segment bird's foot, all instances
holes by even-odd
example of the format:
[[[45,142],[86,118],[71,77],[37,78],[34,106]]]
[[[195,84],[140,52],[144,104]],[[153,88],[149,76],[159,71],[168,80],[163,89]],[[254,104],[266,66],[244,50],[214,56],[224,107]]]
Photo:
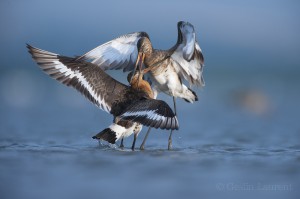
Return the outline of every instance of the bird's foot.
[[[143,143],[140,147],[140,150],[145,150],[145,147]]]
[[[135,151],[135,147],[133,145],[131,148],[132,151]]]
[[[170,141],[169,139],[168,146],[168,150],[172,150],[172,140]]]
[[[168,150],[172,150],[172,136],[173,130],[171,130],[171,132],[169,136],[168,143]]]

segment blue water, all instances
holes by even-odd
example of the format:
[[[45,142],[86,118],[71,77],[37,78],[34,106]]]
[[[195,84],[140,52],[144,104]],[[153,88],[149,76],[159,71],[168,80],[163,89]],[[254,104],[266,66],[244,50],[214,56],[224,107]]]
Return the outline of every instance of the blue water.
[[[96,108],[75,91],[60,85],[41,73],[42,80],[33,95],[41,98],[33,104],[24,101],[20,104],[10,101],[6,107],[1,107],[1,121],[6,121],[1,124],[0,158],[1,198],[72,198],[137,197],[154,198],[159,197],[182,198],[187,196],[191,198],[228,197],[296,198],[299,194],[300,160],[300,125],[298,121],[299,106],[295,106],[299,100],[297,89],[300,80],[294,75],[255,76],[254,81],[246,77],[242,78],[225,75],[207,78],[207,85],[204,90],[198,90],[199,102],[190,104],[178,99],[180,130],[173,135],[173,151],[166,150],[168,131],[152,130],[145,151],[130,151],[132,136],[125,141],[126,148],[122,150],[115,146],[109,146],[105,143],[99,143],[90,138],[96,133],[109,125],[112,119],[109,115]],[[146,127],[139,136],[138,145],[142,142]],[[248,82],[251,87],[242,86],[240,82]],[[165,99],[171,104],[170,98],[159,95]],[[22,103],[29,103],[26,107],[22,107]],[[47,92],[43,91],[43,86]]]
[[[294,1],[216,1],[144,1],[79,1],[65,2],[54,1],[1,1],[0,66],[0,198],[48,199],[53,198],[175,198],[298,198],[300,194],[300,138],[299,107],[300,96],[299,89],[300,81],[299,58],[300,48],[299,3]],[[205,57],[205,77],[206,85],[203,89],[195,88],[200,100],[192,105],[178,99],[177,104],[180,129],[173,134],[173,151],[166,150],[169,132],[160,130],[152,130],[144,151],[137,150],[147,129],[144,127],[138,138],[136,151],[131,151],[132,136],[125,140],[125,150],[120,150],[117,146],[109,146],[105,143],[99,143],[91,137],[112,123],[112,117],[94,106],[78,93],[56,82],[43,73],[31,59],[25,47],[25,42],[47,50],[71,56],[78,55],[121,34],[143,30],[148,32],[155,48],[166,49],[173,45],[177,38],[176,23],[180,20],[190,21],[196,28],[197,37]],[[119,80],[126,83],[125,77],[118,72],[109,73]],[[172,106],[171,97],[160,93],[159,98],[165,100]]]

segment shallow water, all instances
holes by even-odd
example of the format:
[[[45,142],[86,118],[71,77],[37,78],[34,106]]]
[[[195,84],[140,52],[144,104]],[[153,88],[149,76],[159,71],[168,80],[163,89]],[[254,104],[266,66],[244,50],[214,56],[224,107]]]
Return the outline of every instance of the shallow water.
[[[0,185],[2,198],[103,198],[107,197],[180,198],[186,197],[193,198],[237,197],[250,198],[256,197],[267,198],[295,198],[299,195],[300,159],[300,126],[298,122],[299,107],[294,105],[298,104],[299,94],[295,91],[300,81],[292,75],[285,77],[281,75],[269,77],[257,76],[254,80],[223,75],[212,79],[208,78],[209,83],[203,91],[197,91],[201,101],[191,105],[178,99],[180,130],[173,135],[173,151],[166,151],[168,132],[152,129],[145,151],[137,150],[146,130],[145,126],[139,137],[136,151],[130,151],[132,136],[125,141],[126,148],[122,150],[115,146],[109,146],[91,139],[93,135],[110,124],[112,118],[89,103],[79,94],[46,78],[37,85],[28,98],[37,100],[19,103],[2,98],[7,106],[2,107],[1,121],[5,121],[1,126],[0,155]],[[40,87],[48,88],[47,92],[41,92]],[[160,95],[165,99],[171,104],[170,98]],[[221,80],[226,78],[226,84]],[[248,82],[244,86],[241,82]],[[21,103],[28,103],[25,107]]]
[[[145,151],[135,151],[115,149],[105,146],[99,146],[90,142],[65,145],[52,143],[40,144],[33,143],[23,144],[14,143],[1,146],[1,171],[7,171],[1,174],[1,182],[5,184],[6,189],[1,191],[5,198],[53,198],[112,197],[131,197],[142,196],[146,198],[163,197],[181,198],[188,196],[192,198],[215,196],[226,196],[231,197],[232,195],[243,196],[243,198],[260,196],[278,198],[289,198],[296,197],[299,192],[297,188],[299,181],[299,161],[300,147],[290,147],[256,148],[228,145],[203,145],[186,148],[180,148],[170,151],[151,146]]]

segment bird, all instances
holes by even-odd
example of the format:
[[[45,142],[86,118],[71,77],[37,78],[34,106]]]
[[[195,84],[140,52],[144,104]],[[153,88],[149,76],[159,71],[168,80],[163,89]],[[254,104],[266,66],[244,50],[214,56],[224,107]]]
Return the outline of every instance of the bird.
[[[107,128],[100,132],[96,135],[91,138],[100,140],[101,139],[107,141],[112,144],[115,144],[116,140],[122,138],[120,147],[124,148],[123,139],[129,136],[133,133],[134,133],[134,138],[131,149],[134,151],[135,150],[135,146],[136,140],[138,135],[142,129],[142,124],[136,122],[128,121],[117,121],[119,122],[115,122]],[[139,71],[134,74],[131,72],[128,74],[127,79],[133,89],[140,90],[144,91],[147,95],[148,97],[153,99],[153,93],[150,85],[147,81],[143,80],[143,76],[142,72],[144,71]],[[122,133],[118,133],[116,137],[115,138],[116,133],[114,132],[119,132],[122,131]],[[115,130],[119,128],[123,129],[121,130]]]
[[[99,140],[104,140],[112,144],[115,144],[120,138],[121,140],[120,148],[124,148],[123,139],[129,136],[133,133],[134,134],[134,138],[131,149],[134,151],[135,150],[135,146],[136,140],[138,135],[142,129],[142,124],[128,120],[126,121],[122,120],[117,122],[115,121],[107,128],[106,128],[100,132],[96,135],[91,138]]]
[[[203,76],[204,58],[202,51],[197,41],[194,27],[190,22],[179,21],[177,24],[178,36],[176,44],[168,50],[159,50],[153,48],[148,34],[145,32],[134,32],[117,37],[117,38],[100,45],[77,58],[79,60],[89,61],[104,70],[119,69],[123,69],[123,72],[131,71],[135,70],[134,62],[141,60],[147,71],[146,77],[151,84],[155,100],[158,93],[162,92],[173,97],[173,103],[175,115],[177,115],[176,106],[176,98],[181,98],[188,102],[192,103],[199,100],[196,94],[191,88],[189,88],[183,83],[183,79],[189,82],[189,87],[195,85],[201,87],[205,85]],[[173,131],[171,130],[168,141],[168,149],[172,149],[172,135]],[[144,149],[144,145],[151,128],[149,128],[140,149]]]
[[[155,128],[178,130],[179,124],[176,116],[166,102],[150,98],[148,93],[141,89],[137,89],[121,83],[110,76],[95,64],[88,62],[80,61],[75,58],[60,55],[37,48],[27,44],[28,50],[34,60],[45,73],[67,86],[73,87],[99,108],[113,115],[114,119],[113,124],[108,128],[113,131],[102,138],[105,139],[109,142],[113,143],[119,139],[125,137],[128,132],[128,128],[139,131],[139,128],[136,123]]]

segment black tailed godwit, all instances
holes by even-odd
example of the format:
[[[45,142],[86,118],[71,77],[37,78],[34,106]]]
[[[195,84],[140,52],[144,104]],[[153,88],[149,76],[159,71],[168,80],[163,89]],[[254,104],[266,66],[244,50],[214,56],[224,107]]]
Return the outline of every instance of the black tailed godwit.
[[[198,43],[193,25],[188,22],[179,21],[177,25],[178,33],[178,38],[176,44],[168,50],[157,50],[153,48],[148,35],[146,32],[136,32],[124,35],[121,36],[97,47],[77,59],[80,60],[89,60],[104,70],[111,69],[123,69],[124,72],[135,70],[134,63],[139,60],[142,61],[149,72],[147,75],[151,83],[155,99],[159,92],[163,92],[173,97],[175,116],[176,114],[176,103],[175,98],[179,97],[190,103],[198,100],[196,93],[183,84],[182,78],[188,81],[190,85],[204,86],[204,80],[202,74],[203,73],[204,59],[202,52]],[[171,131],[168,142],[168,149],[171,149],[172,145],[172,135],[173,131]],[[150,130],[149,128],[140,149],[144,149],[144,145]]]
[[[121,121],[123,120],[113,123],[113,124],[96,135],[92,137],[95,139],[100,139],[108,141],[108,142],[114,144],[121,136],[121,143],[120,147],[122,148],[124,147],[123,143],[123,139],[129,136],[133,133],[134,133],[134,138],[133,143],[131,149],[134,150],[135,148],[136,139],[138,135],[142,129],[142,125],[140,123],[129,121]],[[153,99],[153,93],[150,85],[147,81],[143,80],[143,71],[139,71],[141,72],[136,72],[133,76],[133,72],[129,73],[127,79],[133,89],[139,90],[144,92],[147,96],[148,97]],[[123,132],[117,134],[114,132]],[[123,130],[118,130],[116,129],[120,128]]]
[[[177,118],[173,111],[164,101],[152,99],[153,94],[145,89],[143,87],[145,82],[141,81],[137,84],[141,87],[128,86],[121,83],[114,79],[93,63],[83,61],[79,61],[75,58],[66,57],[27,45],[30,54],[44,72],[53,78],[66,85],[74,88],[81,93],[93,103],[101,109],[113,115],[114,117],[114,123],[108,128],[107,132],[101,138],[111,143],[115,143],[119,139],[130,135],[133,130],[135,134],[140,131],[141,125],[170,130],[179,129]],[[133,148],[134,148],[135,141],[134,139]]]

